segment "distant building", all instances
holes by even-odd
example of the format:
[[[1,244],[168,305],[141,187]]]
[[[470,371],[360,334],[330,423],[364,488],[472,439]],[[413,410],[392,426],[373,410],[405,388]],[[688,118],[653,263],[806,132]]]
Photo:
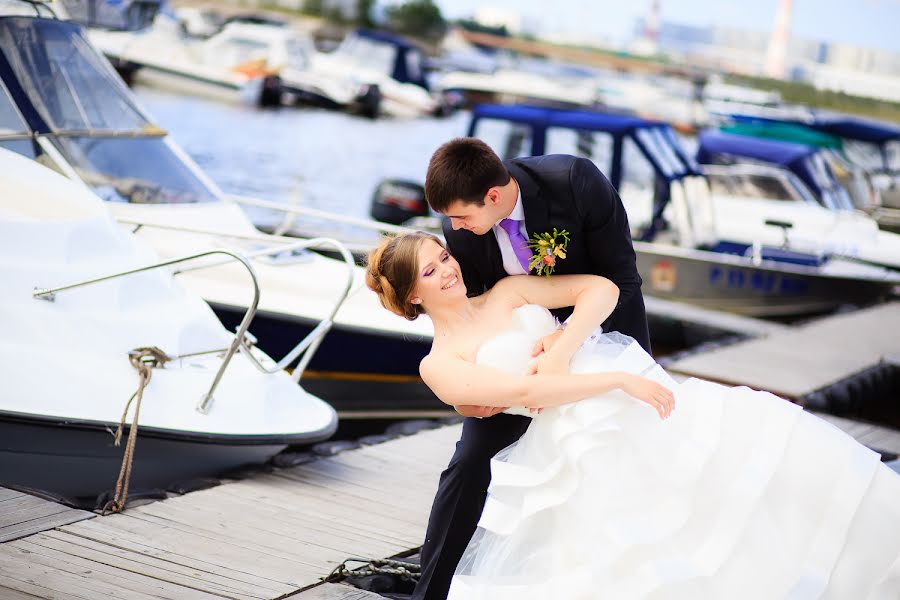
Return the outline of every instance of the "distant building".
[[[787,41],[784,57],[783,72],[785,78],[805,81],[821,89],[900,102],[900,53],[857,46],[851,44],[792,38]],[[660,51],[690,63],[750,75],[765,75],[770,38],[769,33],[731,27],[695,26],[663,21],[659,26],[656,41]],[[634,25],[634,40],[645,38],[647,28],[645,20],[639,18]]]

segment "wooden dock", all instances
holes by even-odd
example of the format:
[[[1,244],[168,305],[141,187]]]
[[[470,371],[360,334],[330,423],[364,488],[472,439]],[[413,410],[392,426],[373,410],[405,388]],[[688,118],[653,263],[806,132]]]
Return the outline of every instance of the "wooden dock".
[[[131,600],[208,600],[223,599],[374,600],[381,597],[341,584],[321,584],[336,565],[351,557],[370,559],[406,554],[420,546],[438,477],[451,456],[462,426],[452,425],[321,459],[297,467],[287,468],[148,504],[130,507],[125,513],[102,517],[0,488],[0,521],[9,541],[0,544],[0,597],[4,600],[93,600],[104,598]],[[843,419],[825,417],[867,444],[884,451],[886,443],[900,452],[900,433]]]
[[[347,558],[385,558],[420,547],[439,474],[448,462],[461,429],[457,424],[339,454],[296,467],[282,469],[161,501],[129,508],[125,513],[101,517],[49,503],[59,513],[76,522],[63,525],[45,519],[42,531],[0,544],[0,598],[96,600],[103,597],[136,600],[167,598],[175,600],[230,598],[235,600],[281,598],[318,586],[314,593],[303,593],[302,600],[361,600],[374,595],[341,585],[319,586],[321,579]],[[14,502],[18,493],[0,489]],[[12,513],[0,515],[13,519]]]
[[[900,352],[900,302],[894,301],[856,312],[827,317],[806,324],[772,332],[765,336],[682,358],[668,364],[666,369],[690,376],[770,391],[785,398],[796,400],[884,361],[894,360]]]

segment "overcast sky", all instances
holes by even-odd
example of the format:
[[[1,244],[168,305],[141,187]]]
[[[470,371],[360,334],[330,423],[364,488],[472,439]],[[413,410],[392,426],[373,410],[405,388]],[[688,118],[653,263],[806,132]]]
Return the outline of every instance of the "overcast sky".
[[[435,0],[447,18],[471,17],[478,6],[490,6],[516,10],[538,22],[542,33],[563,32],[596,35],[615,41],[630,39],[635,19],[649,14],[651,0],[466,0]],[[900,0],[793,0],[792,35],[802,38],[827,41],[845,42],[866,47],[881,48],[900,52]],[[779,0],[661,0],[661,19],[668,21],[700,25],[717,25],[738,27],[770,32]]]

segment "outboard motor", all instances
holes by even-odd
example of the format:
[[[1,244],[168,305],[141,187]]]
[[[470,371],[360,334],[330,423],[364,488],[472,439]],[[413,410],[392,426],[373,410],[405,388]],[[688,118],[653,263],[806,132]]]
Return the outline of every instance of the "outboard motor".
[[[373,195],[370,212],[373,219],[395,225],[400,225],[415,217],[424,217],[429,215],[429,208],[425,199],[424,187],[414,182],[395,179],[385,179],[380,182]]]

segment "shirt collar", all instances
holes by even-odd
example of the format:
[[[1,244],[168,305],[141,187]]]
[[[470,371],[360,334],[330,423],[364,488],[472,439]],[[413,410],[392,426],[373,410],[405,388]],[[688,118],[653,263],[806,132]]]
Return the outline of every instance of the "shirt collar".
[[[523,221],[525,220],[524,210],[523,206],[522,201],[521,189],[517,186],[518,190],[516,203],[513,209],[507,218],[512,220]],[[499,220],[495,225],[495,226],[499,225]]]

